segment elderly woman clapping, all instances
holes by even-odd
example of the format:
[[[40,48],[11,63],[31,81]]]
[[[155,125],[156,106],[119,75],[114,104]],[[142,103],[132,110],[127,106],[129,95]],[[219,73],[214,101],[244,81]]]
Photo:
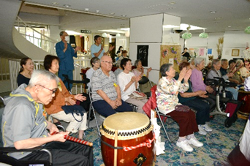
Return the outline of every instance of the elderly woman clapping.
[[[157,105],[160,112],[164,114],[170,115],[172,119],[174,119],[178,124],[180,128],[179,133],[179,138],[176,145],[184,150],[190,152],[194,149],[190,146],[191,144],[197,147],[203,146],[203,143],[199,142],[194,135],[194,132],[198,132],[198,128],[194,112],[189,109],[189,107],[180,104],[178,98],[178,93],[182,93],[188,90],[189,87],[188,80],[192,72],[190,68],[188,71],[185,67],[180,72],[178,80],[174,80],[175,72],[172,64],[163,64],[160,69],[162,77],[159,81],[157,87],[156,95],[157,99]],[[184,79],[184,83],[180,82]]]

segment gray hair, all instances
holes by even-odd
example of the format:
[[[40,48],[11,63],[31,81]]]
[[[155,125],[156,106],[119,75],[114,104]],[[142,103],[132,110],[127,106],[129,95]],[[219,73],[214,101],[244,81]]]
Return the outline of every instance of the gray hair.
[[[240,59],[239,58],[236,62],[236,67],[242,66],[240,65],[243,64],[243,61]]]
[[[203,60],[204,62],[204,58],[201,58],[199,57],[194,59],[195,66],[199,65]]]
[[[29,85],[27,86],[32,87],[39,84],[41,85],[45,85],[48,81],[52,80],[56,80],[57,84],[58,84],[59,80],[59,78],[54,74],[46,70],[34,70],[32,73],[31,78],[29,82]]]
[[[167,76],[166,72],[169,71],[170,67],[174,64],[166,63],[168,64],[163,64],[160,68],[160,72],[162,76]]]
[[[136,66],[137,67],[139,62],[141,62],[141,60],[139,59],[137,59],[134,64],[134,66]]]

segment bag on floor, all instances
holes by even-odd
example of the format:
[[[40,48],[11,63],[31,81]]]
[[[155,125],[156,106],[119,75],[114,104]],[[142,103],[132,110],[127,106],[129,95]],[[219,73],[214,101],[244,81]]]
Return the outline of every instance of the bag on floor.
[[[83,116],[84,112],[86,112],[82,106],[78,105],[66,105],[61,107],[64,111],[67,115],[68,114],[71,113],[74,118],[77,122],[81,122],[83,120]],[[81,119],[80,120],[76,119],[75,115],[80,116],[81,116]]]

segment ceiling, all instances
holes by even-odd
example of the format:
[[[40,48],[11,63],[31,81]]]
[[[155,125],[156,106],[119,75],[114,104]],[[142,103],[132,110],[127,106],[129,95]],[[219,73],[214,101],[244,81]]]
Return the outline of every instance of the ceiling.
[[[83,29],[91,30],[92,32],[104,29],[110,29],[129,28],[129,18],[148,15],[163,13],[180,17],[182,23],[193,25],[205,28],[207,33],[216,33],[228,31],[243,31],[248,26],[250,26],[250,0],[91,0],[45,0],[26,0],[19,13],[27,13],[49,15],[56,17],[59,17],[59,23],[60,29],[79,31]],[[38,19],[35,23],[39,23]]]

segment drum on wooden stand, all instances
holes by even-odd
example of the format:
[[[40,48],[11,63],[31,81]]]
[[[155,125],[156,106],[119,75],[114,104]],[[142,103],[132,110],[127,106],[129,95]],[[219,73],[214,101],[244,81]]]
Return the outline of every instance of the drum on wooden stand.
[[[248,118],[250,114],[250,92],[246,91],[239,90],[238,95],[238,100],[241,101],[242,101],[241,107],[239,109],[238,113],[238,117],[244,119],[248,119]]]
[[[155,154],[154,150],[155,138],[153,132],[152,133],[153,127],[149,119],[146,115],[140,113],[134,112],[125,112],[123,113],[118,113],[110,116],[105,119],[102,125],[100,130],[101,134],[101,150],[103,159],[105,166],[135,166],[133,165],[142,166],[153,166]]]

